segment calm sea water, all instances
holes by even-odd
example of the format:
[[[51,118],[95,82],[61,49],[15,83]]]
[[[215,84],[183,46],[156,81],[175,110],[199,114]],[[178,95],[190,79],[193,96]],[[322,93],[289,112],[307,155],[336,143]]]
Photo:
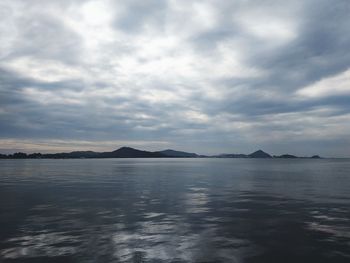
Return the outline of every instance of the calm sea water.
[[[255,262],[259,263],[302,262],[312,263],[333,262],[350,262],[350,160],[338,160],[324,159],[320,160],[200,159],[83,159],[79,160],[0,160],[0,262]]]

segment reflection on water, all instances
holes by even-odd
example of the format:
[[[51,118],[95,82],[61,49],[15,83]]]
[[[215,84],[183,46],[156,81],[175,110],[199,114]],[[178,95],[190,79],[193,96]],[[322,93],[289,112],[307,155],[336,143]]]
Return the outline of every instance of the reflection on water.
[[[106,159],[102,160],[0,160],[0,262],[260,262],[350,262],[350,214],[349,210],[350,194],[350,160],[265,160],[231,159]]]

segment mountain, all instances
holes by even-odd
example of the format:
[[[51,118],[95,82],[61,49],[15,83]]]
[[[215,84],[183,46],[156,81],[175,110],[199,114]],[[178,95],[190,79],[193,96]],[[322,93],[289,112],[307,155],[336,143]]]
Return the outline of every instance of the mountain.
[[[180,151],[173,150],[169,149],[161,151],[159,151],[154,153],[158,153],[166,156],[169,157],[187,158],[194,158],[199,156],[195,153],[191,153]]]
[[[272,156],[265,152],[261,150],[259,150],[255,152],[248,155],[249,158],[272,158]]]
[[[168,157],[158,152],[154,152],[144,151],[136,149],[129,147],[122,147],[112,152],[104,152],[99,154],[98,158],[151,158]]]

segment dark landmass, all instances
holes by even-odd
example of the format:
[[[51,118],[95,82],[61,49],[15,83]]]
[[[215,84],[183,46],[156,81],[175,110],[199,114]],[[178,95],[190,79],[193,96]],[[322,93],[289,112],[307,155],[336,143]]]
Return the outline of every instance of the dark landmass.
[[[105,152],[101,153],[96,157],[99,158],[153,158],[166,157],[165,155],[155,152],[144,151],[128,147],[123,147],[119,149],[112,152]]]
[[[218,158],[271,158],[273,157],[269,154],[261,150],[259,150],[252,153],[247,155],[248,154],[221,154],[214,157]]]
[[[296,158],[300,158],[294,155],[286,154],[282,154],[284,155],[277,156],[273,156],[273,158],[290,158],[288,159]]]
[[[248,155],[244,154],[221,154],[214,157],[218,158],[248,158]]]
[[[322,158],[318,155],[314,155],[310,158],[315,159],[319,159]]]
[[[288,159],[293,158],[305,158],[320,159],[321,157],[317,155],[310,157],[299,157],[292,155],[288,154],[284,154],[279,156],[273,156],[261,150],[259,150],[250,154],[224,154],[209,156],[203,155],[199,155],[195,153],[191,153],[169,149],[161,151],[157,151],[153,152],[140,150],[129,147],[123,147],[111,152],[78,151],[75,151],[67,153],[57,153],[47,154],[37,153],[27,154],[22,152],[18,152],[13,154],[6,155],[4,154],[0,154],[0,159],[68,159],[91,158],[284,158]]]
[[[177,151],[169,149],[161,151],[155,152],[156,153],[157,153],[170,157],[189,158],[193,158],[198,157],[200,156],[195,153],[189,153],[181,151]]]
[[[255,152],[248,155],[248,157],[253,158],[271,158],[273,157],[269,154],[261,150],[259,150]]]

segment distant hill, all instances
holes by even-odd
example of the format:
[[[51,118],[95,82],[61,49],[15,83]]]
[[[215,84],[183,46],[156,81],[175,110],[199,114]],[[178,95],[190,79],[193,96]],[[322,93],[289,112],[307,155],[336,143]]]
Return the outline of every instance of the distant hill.
[[[247,156],[250,158],[271,158],[273,157],[269,154],[261,150],[259,150],[257,151],[252,153]]]
[[[99,158],[153,158],[166,157],[165,155],[158,152],[152,152],[139,150],[129,147],[123,147],[119,149],[112,152],[104,152],[99,154],[98,157]]]
[[[11,155],[0,155],[0,159],[42,159],[40,158],[49,159],[68,159],[91,158],[154,158],[167,157],[166,155],[159,153],[139,150],[129,147],[123,147],[111,152],[104,152],[82,151],[75,151],[67,153],[60,153],[44,154],[38,153],[28,154],[19,152]]]
[[[261,150],[259,150],[250,154],[222,154],[213,156],[211,157],[220,158],[271,158],[273,157],[269,154]]]
[[[199,156],[195,153],[191,153],[180,151],[173,150],[169,149],[161,151],[159,151],[154,153],[158,153],[164,155],[168,157],[189,158],[194,158]]]

